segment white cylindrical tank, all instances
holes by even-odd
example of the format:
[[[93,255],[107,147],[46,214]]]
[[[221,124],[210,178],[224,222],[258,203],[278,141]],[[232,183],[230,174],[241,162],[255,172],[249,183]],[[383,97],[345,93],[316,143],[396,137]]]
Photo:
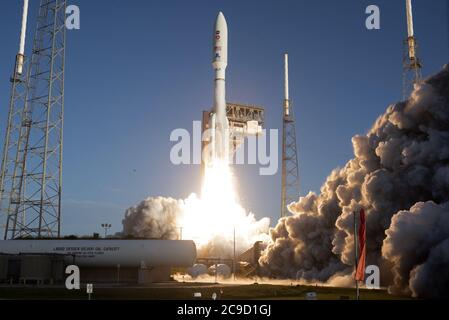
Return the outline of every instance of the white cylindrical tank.
[[[127,240],[123,239],[93,240],[62,240],[8,240],[0,241],[0,253],[9,254],[25,254],[29,253],[50,254],[62,254],[67,255],[67,262],[72,263],[72,257],[74,257],[74,264],[80,266],[101,266],[103,267],[120,265],[122,267],[157,267],[161,266],[180,267],[188,267],[193,265],[196,259],[196,247],[193,241],[189,240]]]

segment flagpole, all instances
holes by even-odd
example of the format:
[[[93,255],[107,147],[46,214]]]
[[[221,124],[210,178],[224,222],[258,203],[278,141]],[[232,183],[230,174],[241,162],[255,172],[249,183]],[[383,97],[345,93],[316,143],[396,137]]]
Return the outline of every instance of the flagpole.
[[[355,275],[356,275],[358,267],[357,247],[357,226],[356,211],[353,212],[354,228],[354,252],[355,270]],[[355,279],[356,291],[356,300],[359,300],[359,288],[357,279]]]
[[[236,229],[234,225],[233,236],[233,274],[234,282],[236,279]]]

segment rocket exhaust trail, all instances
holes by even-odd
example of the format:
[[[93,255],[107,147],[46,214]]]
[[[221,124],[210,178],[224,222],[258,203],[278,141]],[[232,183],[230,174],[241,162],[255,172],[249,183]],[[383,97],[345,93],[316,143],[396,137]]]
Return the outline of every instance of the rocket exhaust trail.
[[[213,54],[212,63],[215,73],[214,97],[213,112],[211,124],[216,124],[212,130],[212,137],[211,141],[212,145],[211,150],[213,150],[212,159],[218,159],[227,161],[229,156],[229,125],[226,113],[225,82],[225,76],[227,64],[228,44],[228,32],[226,20],[222,12],[219,12],[215,24],[213,36]]]

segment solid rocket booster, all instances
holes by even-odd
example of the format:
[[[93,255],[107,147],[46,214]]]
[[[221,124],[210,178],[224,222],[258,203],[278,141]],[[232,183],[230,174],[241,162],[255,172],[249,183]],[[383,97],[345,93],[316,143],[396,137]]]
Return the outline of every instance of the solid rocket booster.
[[[416,55],[415,52],[415,41],[413,23],[412,5],[411,0],[406,0],[406,6],[407,24],[408,38],[407,38],[409,50],[409,59],[414,60]]]
[[[213,54],[212,63],[215,73],[215,77],[213,115],[215,124],[214,133],[210,143],[215,144],[211,147],[214,152],[213,157],[224,160],[228,158],[229,150],[229,125],[226,113],[225,80],[225,76],[227,64],[228,46],[228,32],[226,20],[222,12],[219,12],[215,24],[213,36]]]
[[[28,0],[24,0],[23,3],[23,10],[21,27],[20,40],[19,51],[17,55],[16,62],[16,71],[18,75],[21,75],[23,71],[24,57],[25,44],[26,28],[27,24],[28,6]]]

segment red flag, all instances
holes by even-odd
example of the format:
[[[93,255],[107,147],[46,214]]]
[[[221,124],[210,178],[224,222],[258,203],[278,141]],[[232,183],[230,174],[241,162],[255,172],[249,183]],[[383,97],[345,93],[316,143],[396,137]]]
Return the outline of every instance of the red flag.
[[[358,230],[359,250],[359,257],[355,278],[355,280],[359,281],[363,281],[365,277],[366,252],[366,227],[365,212],[363,208],[360,211],[360,222]]]

